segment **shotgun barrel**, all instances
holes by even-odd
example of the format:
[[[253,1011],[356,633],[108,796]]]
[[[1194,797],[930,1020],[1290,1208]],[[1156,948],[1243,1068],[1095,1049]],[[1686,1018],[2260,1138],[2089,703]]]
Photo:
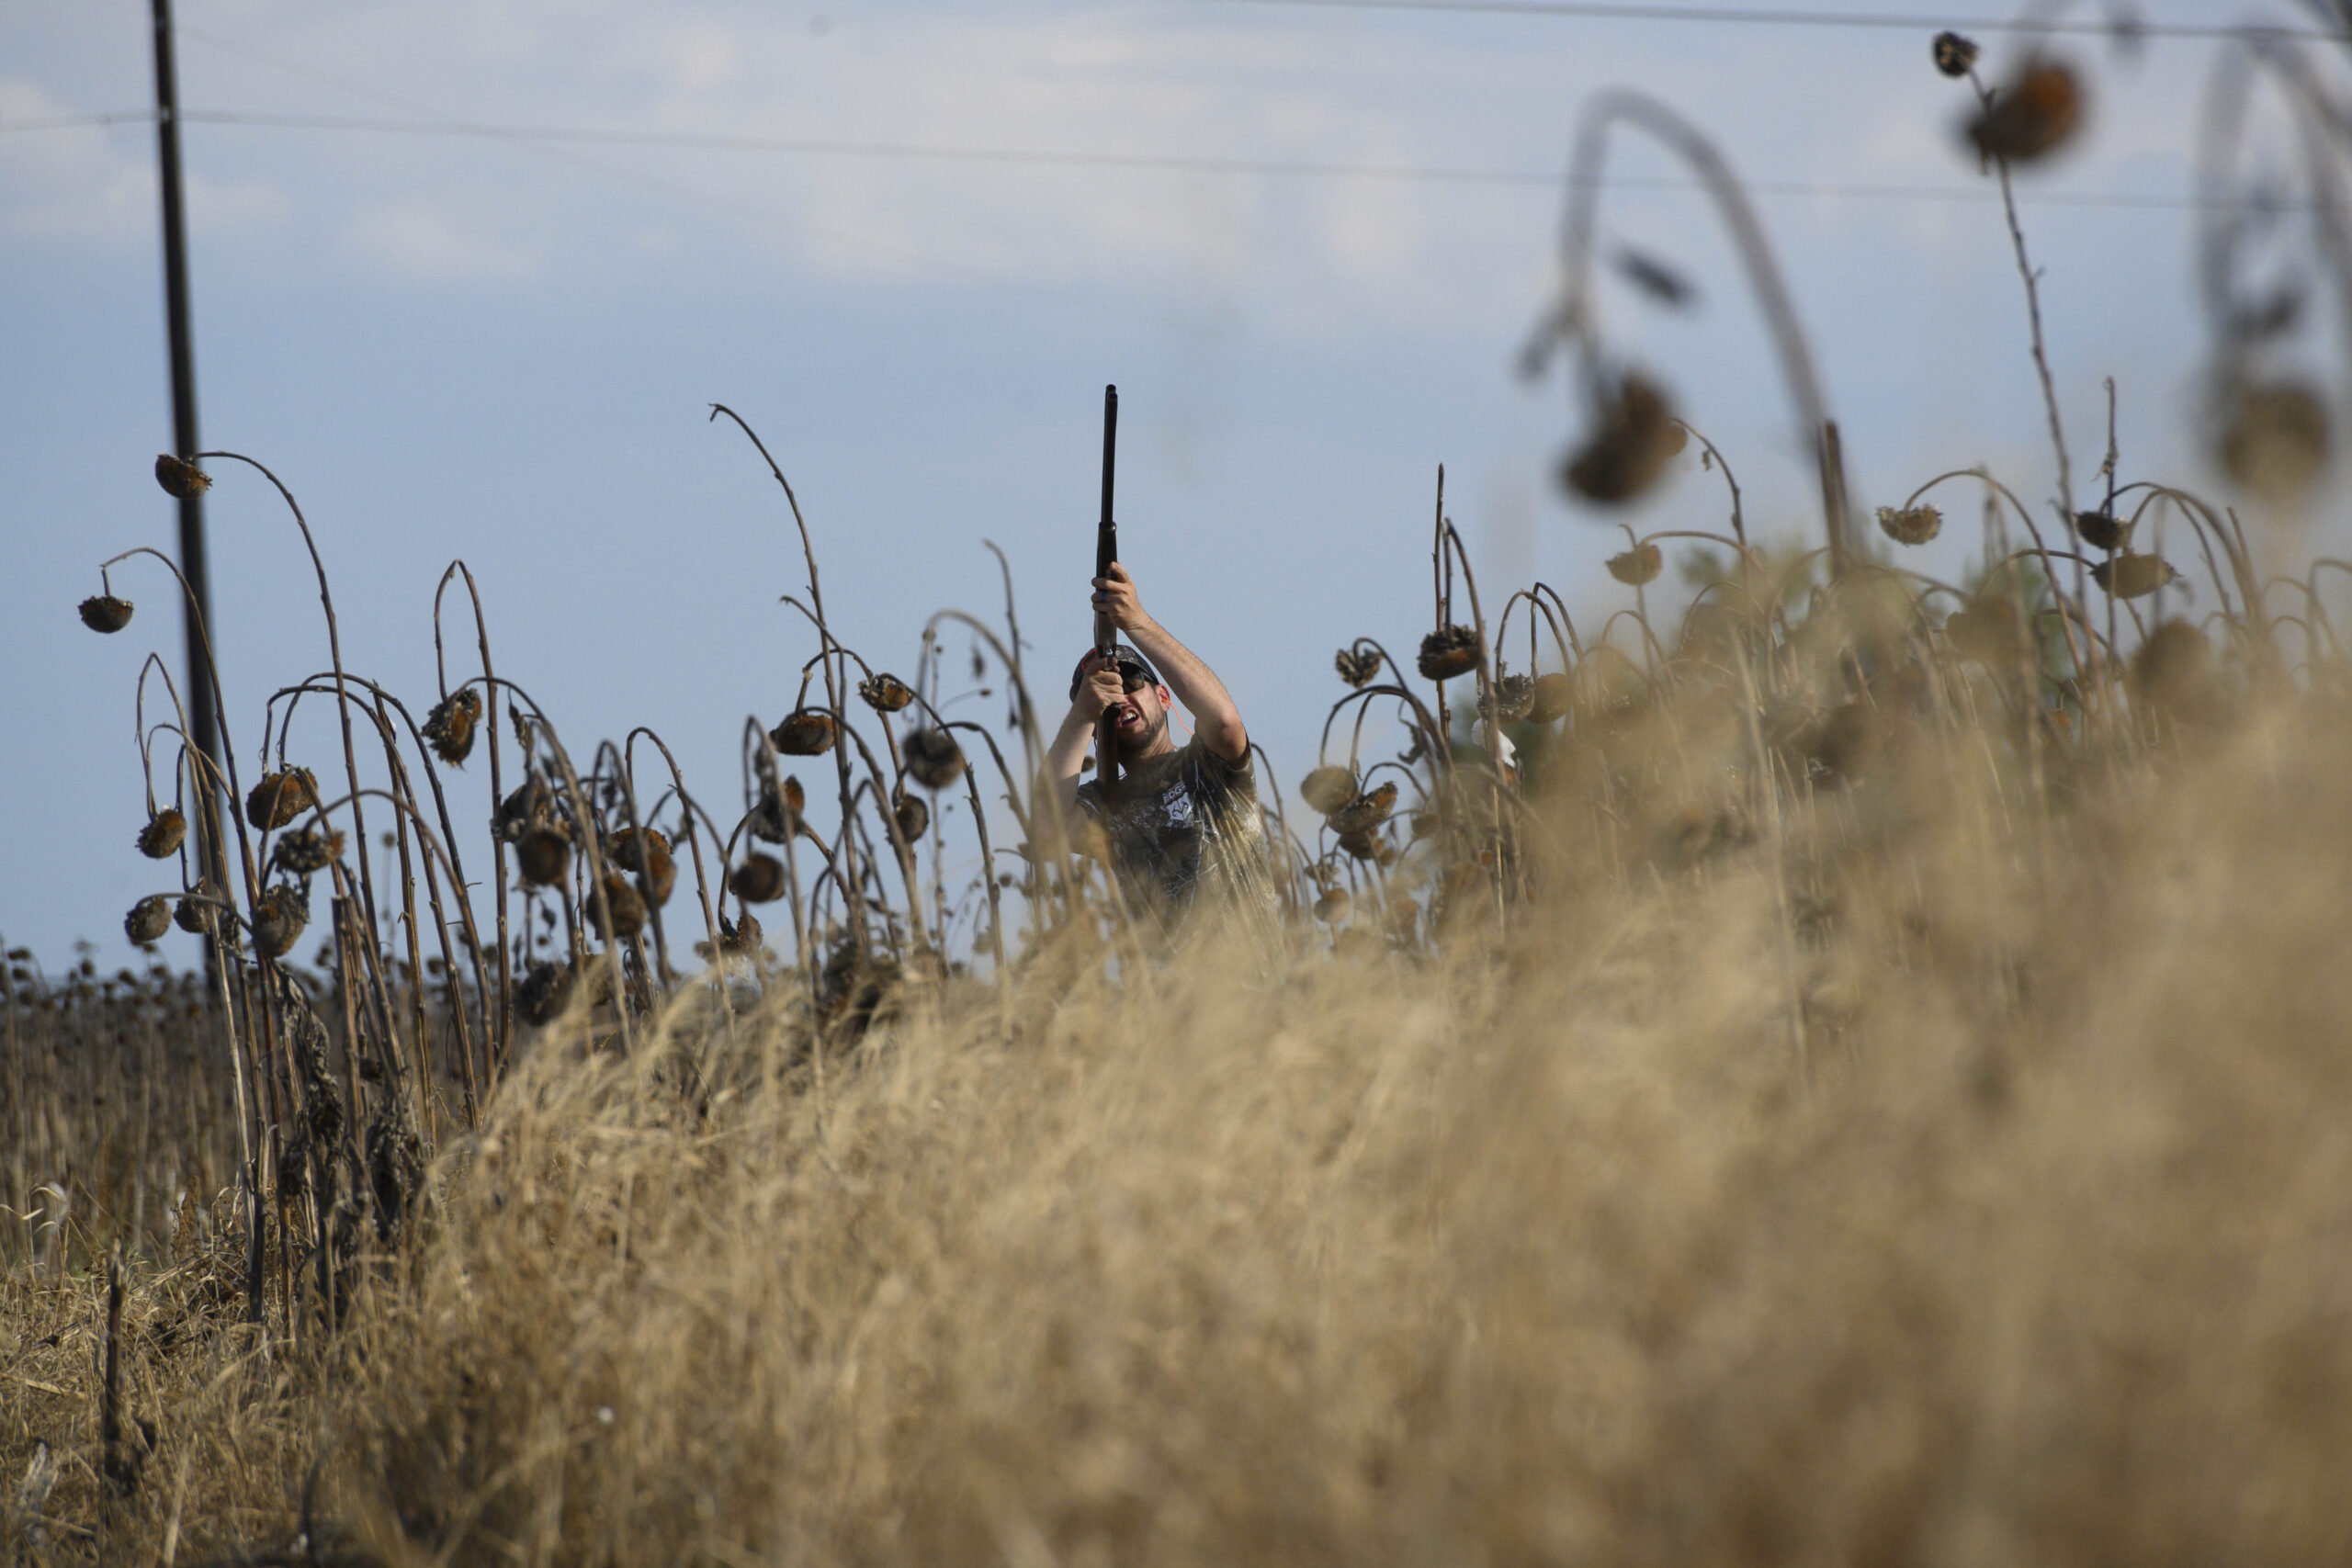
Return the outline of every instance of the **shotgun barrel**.
[[[1115,385],[1106,386],[1104,401],[1101,504],[1095,576],[1104,578],[1119,558],[1114,508],[1116,430],[1118,405]],[[1097,722],[1095,747],[1098,788],[1107,808],[1114,802],[1119,773],[1116,752],[1117,719],[1115,708],[1106,708]],[[1108,616],[1098,613],[1095,618],[1094,647],[1100,659],[1112,658],[1118,631]]]

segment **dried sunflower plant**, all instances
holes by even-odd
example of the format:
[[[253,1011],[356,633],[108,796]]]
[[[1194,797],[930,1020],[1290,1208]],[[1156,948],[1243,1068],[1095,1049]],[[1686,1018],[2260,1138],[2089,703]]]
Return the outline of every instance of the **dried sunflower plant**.
[[[201,939],[208,970],[51,976],[8,953],[5,1307],[20,1346],[0,1387],[9,1548],[41,1562],[1084,1562],[2324,1560],[2341,1555],[2352,1377],[2341,1239],[2352,1227],[2342,1041],[2352,1028],[2352,665],[2327,608],[2341,560],[2279,576],[2235,511],[2166,476],[2129,479],[2117,441],[2078,504],[2051,393],[2057,494],[2037,507],[1987,468],[1953,469],[1854,513],[1809,354],[1783,359],[1807,448],[1821,456],[1821,536],[1787,547],[1751,537],[1732,468],[1646,374],[1609,368],[1589,295],[1592,181],[1609,125],[1652,130],[1736,198],[1721,158],[1679,116],[1623,94],[1599,102],[1577,141],[1566,299],[1545,331],[1577,349],[1589,429],[1562,480],[1625,533],[1594,561],[1617,586],[1581,611],[1546,582],[1485,597],[1436,478],[1429,626],[1338,649],[1339,694],[1292,800],[1261,761],[1287,920],[1276,953],[1209,923],[1153,944],[1124,922],[1096,845],[1026,787],[1042,756],[1010,584],[1001,621],[942,610],[894,671],[834,636],[797,496],[748,424],[721,406],[778,480],[806,572],[782,609],[804,658],[742,733],[739,804],[695,793],[653,730],[579,750],[492,660],[482,597],[459,562],[435,593],[465,585],[477,653],[413,710],[345,664],[315,549],[329,662],[266,703],[257,777],[197,751],[165,667],[150,660],[134,694],[148,817],[126,847],[175,873],[130,909],[132,940]],[[1932,63],[1975,90],[1962,141],[1998,182],[2079,133],[2087,70],[2030,54],[1988,86],[1968,39],[1944,36]],[[1640,530],[1623,506],[1690,460],[1722,477],[1724,513]],[[949,717],[943,639],[970,636],[973,683],[1009,701],[1002,727]],[[1803,348],[1752,216],[1723,204],[1768,313]],[[207,486],[214,453],[159,464],[165,488]],[[1620,261],[1657,299],[1689,289],[1662,261]],[[119,633],[113,560],[82,619]],[[487,785],[488,841],[457,797],[459,768]],[[2030,291],[2034,374],[2050,364]]]
[[[808,569],[806,597],[786,596],[814,626],[820,645],[781,723],[747,725],[745,803],[723,820],[689,789],[662,738],[643,727],[578,759],[528,692],[496,672],[481,593],[462,560],[444,573],[432,606],[438,694],[419,718],[399,696],[345,666],[325,564],[300,503],[266,468],[235,453],[159,457],[157,479],[175,496],[212,488],[208,464],[240,463],[266,479],[290,514],[312,564],[327,633],[328,668],[272,695],[264,711],[261,774],[247,787],[214,681],[220,761],[197,748],[166,666],[151,657],[140,673],[138,738],[149,803],[138,851],[177,868],[176,886],[140,897],[125,919],[126,935],[152,953],[175,926],[202,940],[210,1003],[205,1013],[233,1089],[239,1160],[229,1204],[245,1241],[241,1305],[248,1323],[289,1345],[342,1321],[366,1235],[390,1246],[417,1214],[424,1165],[454,1134],[469,1137],[526,1039],[576,1013],[608,1049],[662,1060],[707,1096],[695,1055],[666,1037],[788,993],[810,1058],[825,1038],[853,1039],[908,979],[956,981],[976,940],[1006,978],[1006,903],[967,738],[977,736],[1025,830],[1019,784],[985,727],[940,716],[930,630],[915,682],[873,670],[829,632],[812,542],[779,469]],[[183,992],[164,970],[43,990],[26,956],[24,998],[41,1011]],[[986,868],[967,897],[946,892],[950,851],[931,802],[945,790],[965,795]],[[484,908],[448,774],[486,756],[490,802]],[[448,589],[461,583],[471,610],[480,672],[453,681],[442,619]],[[686,863],[699,907],[699,976],[681,970],[668,914]],[[786,760],[831,756],[841,817],[828,835]],[[139,549],[103,564],[102,591],[79,607],[92,630],[119,633],[134,615],[112,577]],[[307,709],[326,703],[341,766],[330,785],[300,755]],[[1017,666],[989,628],[967,616],[1004,664],[1029,754],[1038,751]],[[789,900],[790,946],[779,959],[752,907]],[[144,1161],[129,1183],[137,1235],[146,1223]],[[1040,872],[1031,872],[1029,908],[1049,911]],[[152,690],[169,698],[170,716],[150,724]],[[918,866],[927,845],[933,871],[928,897]]]

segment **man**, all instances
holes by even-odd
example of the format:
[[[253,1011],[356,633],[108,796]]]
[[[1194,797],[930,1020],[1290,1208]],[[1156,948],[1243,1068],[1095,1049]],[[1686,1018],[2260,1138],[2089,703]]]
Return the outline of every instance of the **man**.
[[[1204,903],[1268,919],[1275,907],[1246,728],[1229,694],[1209,668],[1143,610],[1127,569],[1114,562],[1108,576],[1093,579],[1092,608],[1132,642],[1119,642],[1109,665],[1091,649],[1074,672],[1069,710],[1046,753],[1045,774],[1064,810],[1081,810],[1107,837],[1113,869],[1130,906],[1171,927]],[[1106,813],[1099,781],[1079,782],[1099,716],[1115,708],[1120,765],[1114,808]],[[1192,739],[1178,747],[1169,734],[1170,706],[1181,701],[1197,725]]]

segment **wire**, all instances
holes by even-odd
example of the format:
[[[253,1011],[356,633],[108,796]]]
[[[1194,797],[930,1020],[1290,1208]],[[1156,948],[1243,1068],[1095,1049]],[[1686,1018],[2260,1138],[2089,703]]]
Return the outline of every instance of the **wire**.
[[[1567,184],[1562,175],[1531,170],[1363,164],[1328,161],[1004,148],[556,127],[193,109],[181,111],[182,121],[231,127],[454,137],[515,141],[695,148],[882,160],[1371,180],[1400,183],[1556,188]],[[1999,199],[1993,187],[1750,179],[1742,187],[1754,195],[1986,204]],[[2129,210],[2211,209],[2232,205],[2228,197],[2188,197],[2130,193],[2048,191],[2018,193],[2021,204]],[[150,110],[0,124],[0,131],[119,124],[153,118]],[[1618,175],[1606,175],[1600,183],[1616,188],[1677,191],[1703,188],[1694,178]],[[2317,203],[2291,203],[2293,209],[2317,209]]]
[[[121,124],[152,122],[155,118],[155,110],[128,110],[89,114],[48,117],[26,119],[9,119],[0,117],[0,133],[15,131],[35,131],[112,126]]]
[[[1653,6],[1607,0],[1205,0],[1214,4],[1304,6],[1316,8],[1505,16],[1555,18],[1883,29],[1939,30],[2218,40],[2256,36],[2276,40],[2352,41],[2352,31],[2302,29],[2251,24],[2164,24],[2135,20],[2075,22],[2007,18],[1902,16],[1885,13],[1784,9],[1752,10],[1721,6],[1677,5]]]
[[[1058,299],[1061,294],[1025,281],[1005,279],[886,243],[641,172],[537,139],[508,138],[531,154],[662,196],[761,222],[768,226],[966,280]],[[384,92],[380,88],[295,61],[266,48],[183,24],[175,28],[178,36],[224,52],[443,126],[458,121],[458,117],[432,105]]]

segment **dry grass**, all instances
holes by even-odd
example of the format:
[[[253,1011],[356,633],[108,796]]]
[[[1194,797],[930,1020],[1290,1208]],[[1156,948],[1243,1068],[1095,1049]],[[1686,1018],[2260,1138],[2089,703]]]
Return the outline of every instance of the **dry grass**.
[[[2335,1475],[2352,1424],[2352,1186],[2345,1109],[2346,738],[2278,716],[2181,775],[2083,807],[2027,864],[1924,760],[1896,848],[1828,857],[1802,980],[1813,1064],[1792,1059],[1769,875],[1750,856],[1527,931],[1498,954],[1432,969],[1312,964],[1266,991],[1159,971],[1121,992],[1077,981],[1055,1010],[1004,1032],[985,1006],[910,1022],[819,1099],[757,1089],[699,1124],[639,1067],[543,1051],[463,1182],[417,1293],[382,1321],[396,1359],[370,1403],[362,1486],[425,1539],[512,1543],[527,1561],[1264,1562],[2337,1560],[2352,1543]]]
[[[2086,760],[2064,808],[2028,817],[1979,734],[1918,735],[1868,784],[1821,797],[1783,838],[1699,856],[1631,828],[1558,863],[1581,896],[1532,908],[1511,936],[1433,958],[1311,956],[1264,986],[1209,953],[1108,979],[1091,953],[1038,953],[1009,1003],[980,987],[922,994],[817,1076],[788,1017],[741,1028],[731,1047],[685,1004],[626,1058],[570,1028],[520,1060],[479,1140],[443,1156],[429,1236],[377,1271],[339,1339],[239,1363],[250,1333],[189,1304],[202,1260],[140,1282],[130,1402],[161,1434],[144,1484],[105,1518],[94,1438],[94,1280],[15,1280],[9,1316],[27,1330],[0,1403],[12,1463],[37,1431],[74,1456],[50,1515],[113,1536],[107,1560],[152,1561],[185,1462],[189,1541],[244,1545],[290,1528],[314,1452],[327,1456],[318,1505],[391,1561],[534,1562],[2161,1562],[2342,1560],[2352,1531],[2335,1481],[2352,1430],[2352,1145],[2346,1136],[2352,734],[2334,703],[2292,698],[2121,772]],[[1657,847],[1613,897],[1577,867]]]
[[[300,793],[213,773],[141,705],[152,855],[179,860],[177,921],[226,934],[221,983],[11,977],[1,1030],[10,1215],[0,1275],[0,1546],[33,1562],[369,1563],[1810,1563],[1976,1565],[2352,1561],[2352,673],[2319,581],[2266,577],[2235,514],[2102,464],[2100,509],[2044,521],[1986,474],[1943,474],[1878,514],[1898,544],[1936,537],[1964,481],[1989,497],[1982,569],[1962,587],[1898,568],[1854,536],[1840,447],[1769,247],[1720,152],[1670,109],[1620,93],[1587,116],[1577,166],[1598,168],[1611,126],[1657,136],[1708,180],[1765,304],[1804,423],[1821,434],[1822,550],[1753,548],[1724,456],[1653,394],[1634,419],[1589,294],[1597,183],[1574,184],[1563,303],[1540,326],[1529,364],[1565,344],[1598,418],[1566,480],[1612,502],[1645,488],[1691,439],[1729,487],[1729,527],[1634,535],[1609,565],[1634,605],[1582,632],[1542,583],[1485,604],[1439,492],[1420,679],[1360,637],[1296,815],[1272,813],[1287,924],[1271,946],[1206,926],[1172,952],[1140,939],[1012,763],[1040,753],[1008,579],[1003,629],[943,610],[904,681],[831,638],[809,529],[786,480],[816,642],[783,725],[747,724],[741,814],[695,796],[650,729],[578,754],[492,662],[477,596],[479,674],[442,682],[424,722],[343,663],[316,539],[269,474],[305,541],[325,607],[332,672],[272,701],[262,751]],[[951,623],[984,642],[1015,705],[1003,735],[941,716],[937,630]],[[1667,539],[1713,548],[1722,567],[1677,626],[1650,616]],[[463,850],[448,793],[481,728],[492,840]],[[333,706],[342,776],[288,753],[297,697]],[[953,892],[942,819],[911,788],[966,802],[981,873]],[[2311,480],[2311,406],[2232,451],[2290,447],[2277,495]],[[2064,492],[2070,473],[2024,238],[2007,204]],[[1001,800],[1026,852],[1018,896],[991,874]],[[368,858],[364,809],[394,825],[381,886]],[[662,912],[690,874],[702,942]],[[130,620],[103,568],[94,630]],[[150,894],[128,929],[160,930],[167,895]],[[1938,66],[1967,75],[1974,50],[1943,39]]]

